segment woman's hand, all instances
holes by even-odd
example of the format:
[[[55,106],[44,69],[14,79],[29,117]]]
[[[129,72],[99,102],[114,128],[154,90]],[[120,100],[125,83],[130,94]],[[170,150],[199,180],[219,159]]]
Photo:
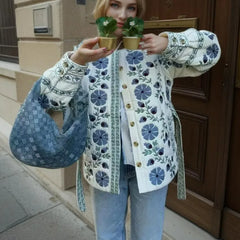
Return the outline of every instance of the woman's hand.
[[[95,61],[101,58],[103,58],[109,55],[114,51],[112,50],[108,50],[105,48],[92,49],[98,43],[99,39],[98,37],[95,38],[93,38],[84,40],[82,44],[74,54],[72,54],[71,59],[73,61],[78,64],[83,65],[84,65],[89,62]]]
[[[147,52],[147,54],[159,54],[161,53],[167,48],[168,44],[168,38],[166,37],[156,35],[151,33],[152,34],[144,34],[142,40],[143,43],[140,45],[140,49],[148,51]]]

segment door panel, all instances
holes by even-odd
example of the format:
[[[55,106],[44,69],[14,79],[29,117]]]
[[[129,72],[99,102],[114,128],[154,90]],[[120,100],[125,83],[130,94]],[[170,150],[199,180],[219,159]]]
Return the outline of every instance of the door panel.
[[[223,54],[219,63],[207,73],[199,77],[175,79],[172,96],[173,102],[176,109],[182,122],[184,151],[186,172],[187,194],[187,201],[180,201],[176,199],[176,183],[174,182],[170,185],[167,202],[167,206],[195,223],[209,232],[216,237],[220,237],[221,222],[224,199],[227,160],[226,153],[228,149],[227,143],[229,139],[224,137],[230,132],[230,128],[224,129],[230,119],[225,116],[227,112],[229,100],[232,96],[228,89],[230,82],[226,82],[227,74],[229,70],[226,63],[230,55],[225,55],[229,47],[229,18],[231,15],[231,1],[223,0],[197,0],[193,1],[185,0],[148,0],[147,5],[146,20],[153,19],[155,28],[146,29],[145,32],[150,32],[159,33],[166,30],[175,31],[182,31],[190,26],[188,25],[184,26],[184,20],[197,19],[195,28],[209,30],[216,33],[219,39]],[[167,19],[167,22],[161,21],[158,26],[156,19]],[[179,20],[179,27],[175,22]],[[174,24],[171,24],[171,19]]]
[[[240,129],[239,125],[240,121],[240,28],[239,31],[238,56],[237,70],[235,88],[233,115],[232,127],[231,136],[230,149],[227,179],[226,190],[226,199],[223,218],[222,231],[222,235],[223,239],[228,240],[233,240],[240,239],[240,180],[240,176],[239,172],[240,168],[240,163],[239,159],[240,155]]]

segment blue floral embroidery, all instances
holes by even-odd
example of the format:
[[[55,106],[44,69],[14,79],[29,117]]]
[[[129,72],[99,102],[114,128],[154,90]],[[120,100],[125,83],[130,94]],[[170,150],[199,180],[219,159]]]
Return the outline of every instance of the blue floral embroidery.
[[[149,178],[152,184],[155,185],[160,185],[163,181],[165,177],[165,173],[164,170],[159,167],[154,169],[150,172],[149,177]]]
[[[155,139],[158,135],[159,132],[157,127],[153,124],[147,124],[149,125],[145,125],[142,129],[142,134],[144,139],[147,140],[151,140]]]
[[[134,52],[129,53],[126,58],[128,63],[131,64],[136,64],[140,63],[143,59],[143,53],[138,51],[134,51]]]
[[[99,171],[95,174],[97,183],[102,187],[107,187],[109,183],[109,177],[106,173],[102,171]]]
[[[141,84],[136,87],[134,92],[137,99],[140,100],[145,100],[151,96],[152,92],[151,88],[145,84]]]
[[[41,95],[38,97],[38,101],[43,109],[48,109],[50,107],[49,102],[49,101],[46,95],[44,94],[45,95]]]
[[[149,69],[147,69],[143,72],[143,76],[147,77],[149,74]]]
[[[129,66],[129,69],[132,71],[136,71],[136,67],[133,66]]]
[[[102,85],[101,83],[101,88],[104,89],[108,89],[109,88],[107,84],[103,83]]]
[[[153,165],[155,161],[153,159],[149,159],[147,165],[148,166],[149,166]]]
[[[95,67],[99,69],[103,69],[107,67],[109,60],[106,58],[101,58],[103,59],[99,59],[99,60],[92,63]]]
[[[93,139],[94,143],[95,143],[100,146],[107,144],[108,139],[108,135],[105,131],[101,130],[96,130],[93,134]]]
[[[213,44],[213,45],[207,48],[207,55],[211,58],[216,58],[219,52],[219,46],[218,48],[217,44]]]
[[[91,95],[91,102],[98,106],[104,105],[106,103],[107,99],[107,95],[104,91],[100,90],[95,90]]]
[[[139,80],[137,79],[133,79],[132,81],[132,85],[140,83],[139,82]]]
[[[147,62],[146,65],[151,68],[155,66],[154,65],[152,62]]]
[[[89,79],[90,83],[94,83],[96,80],[96,78],[92,76],[89,76]]]

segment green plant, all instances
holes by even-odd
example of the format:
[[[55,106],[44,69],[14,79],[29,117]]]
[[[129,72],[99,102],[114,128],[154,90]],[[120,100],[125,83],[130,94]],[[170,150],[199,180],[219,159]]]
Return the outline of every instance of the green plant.
[[[97,19],[96,22],[100,37],[110,37],[114,35],[113,33],[116,31],[117,27],[117,22],[114,18],[110,17],[101,17]]]
[[[129,17],[125,23],[124,22],[123,30],[123,34],[124,36],[135,37],[142,37],[144,26],[144,21],[142,19],[135,17]]]

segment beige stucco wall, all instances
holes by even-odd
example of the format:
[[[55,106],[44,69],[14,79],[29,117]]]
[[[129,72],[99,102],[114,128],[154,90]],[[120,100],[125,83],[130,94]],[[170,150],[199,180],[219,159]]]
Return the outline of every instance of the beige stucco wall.
[[[41,76],[44,71],[55,64],[65,52],[73,49],[73,46],[77,44],[85,38],[96,36],[96,27],[91,13],[96,0],[87,0],[85,5],[78,5],[76,0],[15,0],[16,26],[17,30],[19,57],[19,64],[8,63],[0,61],[0,134],[4,137],[7,143],[16,116],[21,104],[35,81]],[[56,185],[59,189],[66,189],[75,185],[75,176],[76,163],[70,167],[65,169],[50,170],[34,168],[29,167],[34,174],[41,177],[42,179],[46,178]],[[52,13],[52,35],[44,36],[35,35],[34,31],[33,10],[51,5]],[[54,113],[53,118],[61,124],[62,115]],[[92,222],[91,214],[85,213],[90,222]],[[89,197],[89,192],[85,194]]]

